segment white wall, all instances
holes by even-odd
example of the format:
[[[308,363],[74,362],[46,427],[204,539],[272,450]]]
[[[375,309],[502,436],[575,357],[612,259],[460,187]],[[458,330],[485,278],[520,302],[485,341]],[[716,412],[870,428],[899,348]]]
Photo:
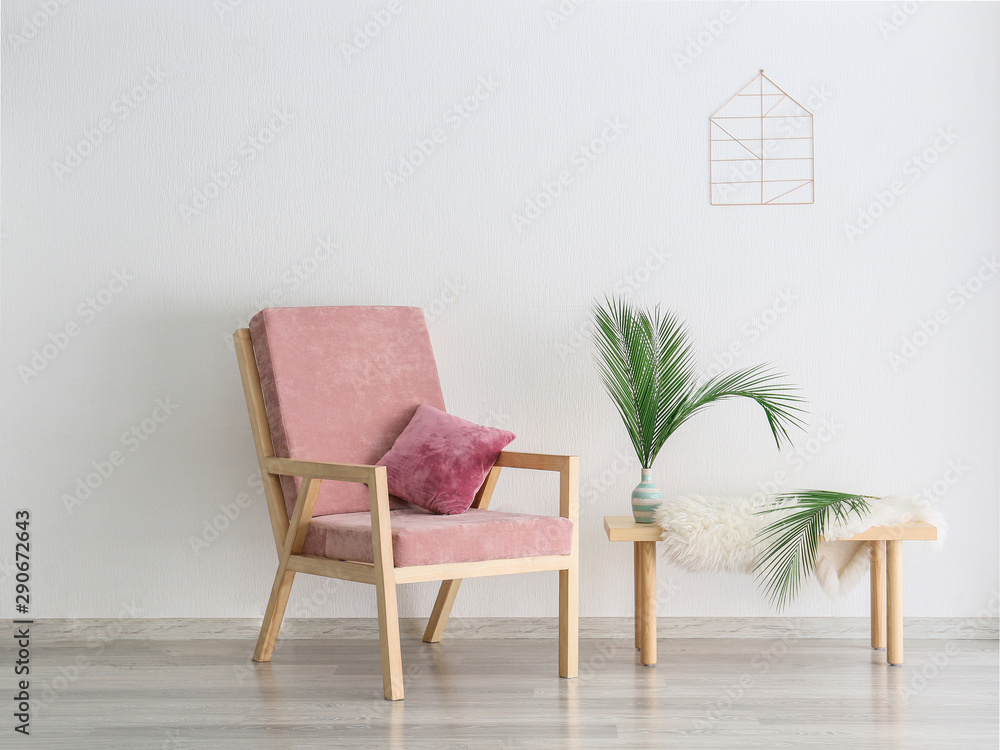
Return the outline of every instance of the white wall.
[[[998,583],[998,286],[994,277],[959,308],[956,290],[996,257],[1000,232],[998,5],[994,4],[607,4],[235,2],[69,3],[27,1],[3,3],[3,381],[2,610],[12,613],[12,511],[32,509],[34,616],[260,616],[276,563],[242,396],[228,335],[264,305],[403,304],[427,308],[449,408],[459,415],[516,430],[518,449],[577,453],[582,457],[582,614],[630,614],[631,552],[604,539],[601,516],[626,513],[639,470],[582,338],[591,300],[635,283],[633,298],[674,308],[688,320],[707,368],[735,346],[735,366],[773,360],[802,386],[811,404],[813,432],[798,436],[799,454],[776,452],[761,414],[746,404],[721,405],[691,421],[668,443],[655,469],[666,492],[747,493],[776,477],[778,486],[937,494],[951,524],[950,542],[938,555],[914,543],[905,551],[907,613],[922,616],[969,616],[986,605]],[[707,119],[761,69],[816,113],[818,200],[813,206],[721,208],[708,204]],[[748,576],[686,575],[661,565],[662,614],[720,616],[772,614]],[[555,615],[554,575],[469,581],[455,611],[462,616]],[[290,615],[374,615],[373,593],[358,585],[310,580],[296,585]],[[510,475],[502,481],[495,508],[556,512],[555,483]],[[862,615],[868,599],[865,586],[838,603],[810,588],[789,615]],[[573,179],[550,206],[520,231],[511,217],[565,169]],[[120,462],[87,500],[68,509],[64,497],[117,450]],[[610,119],[624,128],[584,170],[577,151],[602,133]],[[434,152],[399,184],[386,175],[428,137]],[[847,228],[897,181],[901,193],[858,235]],[[427,614],[435,588],[428,583],[402,593],[403,615]],[[191,544],[220,513],[220,503],[238,517],[196,554]],[[343,49],[376,14],[388,19],[348,61]],[[925,345],[902,365],[889,359],[913,336]],[[153,416],[166,419],[140,441],[124,434]],[[66,345],[31,374],[51,335]],[[929,339],[919,328],[940,309],[947,319]],[[482,98],[466,120],[453,109],[478,92]]]

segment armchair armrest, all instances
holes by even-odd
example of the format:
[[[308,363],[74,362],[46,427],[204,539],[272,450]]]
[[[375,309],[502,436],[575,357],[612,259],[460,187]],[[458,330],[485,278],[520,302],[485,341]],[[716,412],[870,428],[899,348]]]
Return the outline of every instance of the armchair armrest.
[[[560,472],[560,516],[571,520],[574,525],[574,539],[573,548],[576,549],[578,529],[579,491],[579,460],[577,456],[530,453],[502,451],[494,465],[494,470],[503,467]]]
[[[373,465],[360,465],[296,460],[288,458],[270,457],[263,460],[264,466],[268,473],[306,478],[373,484],[377,469],[384,468]]]
[[[562,471],[575,456],[503,451],[502,450],[494,466],[503,467],[550,471]]]
[[[322,480],[342,481],[366,484],[369,488],[370,510],[372,521],[374,554],[378,571],[384,568],[392,569],[393,564],[386,470],[385,466],[345,464],[297,460],[288,458],[268,457],[261,460],[266,471],[272,474],[302,477],[303,481],[293,511],[283,549],[284,559],[293,554],[299,554],[303,547]]]

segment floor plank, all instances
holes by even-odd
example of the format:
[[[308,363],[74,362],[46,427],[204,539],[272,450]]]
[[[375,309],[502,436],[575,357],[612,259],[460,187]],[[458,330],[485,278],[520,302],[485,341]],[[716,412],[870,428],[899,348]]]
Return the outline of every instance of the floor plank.
[[[887,667],[884,651],[872,651],[863,641],[798,639],[659,639],[659,665],[643,668],[629,638],[582,639],[579,680],[557,678],[557,643],[538,639],[456,640],[429,645],[410,638],[403,645],[406,700],[395,703],[383,701],[378,644],[375,640],[279,640],[271,665],[252,663],[253,640],[66,642],[36,645],[32,653],[32,746],[52,750],[136,750],[372,748],[480,748],[502,750],[523,748],[998,748],[998,650],[996,641],[907,640],[906,666]],[[0,656],[9,664],[14,652],[4,644]]]

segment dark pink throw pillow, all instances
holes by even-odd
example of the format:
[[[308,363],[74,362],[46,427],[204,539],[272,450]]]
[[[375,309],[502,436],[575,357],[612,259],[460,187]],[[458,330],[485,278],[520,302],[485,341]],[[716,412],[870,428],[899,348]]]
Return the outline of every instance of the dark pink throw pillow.
[[[478,425],[424,404],[419,406],[408,424],[389,450],[377,463],[386,466],[390,494],[438,514],[462,514],[470,508],[476,494],[503,448],[516,438],[508,431]]]

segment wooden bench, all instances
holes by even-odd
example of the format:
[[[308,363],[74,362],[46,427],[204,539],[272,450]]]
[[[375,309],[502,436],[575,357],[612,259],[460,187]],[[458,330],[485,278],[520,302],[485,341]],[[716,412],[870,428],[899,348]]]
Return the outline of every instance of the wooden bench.
[[[902,587],[902,541],[937,539],[937,527],[924,522],[911,522],[906,524],[872,527],[846,541],[868,541],[870,548],[871,607],[871,646],[875,649],[887,648],[887,662],[891,665],[903,664]],[[603,522],[609,541],[634,542],[635,647],[640,650],[640,662],[645,665],[656,664],[656,542],[662,540],[662,529],[656,524],[639,524],[630,516],[606,516]]]

